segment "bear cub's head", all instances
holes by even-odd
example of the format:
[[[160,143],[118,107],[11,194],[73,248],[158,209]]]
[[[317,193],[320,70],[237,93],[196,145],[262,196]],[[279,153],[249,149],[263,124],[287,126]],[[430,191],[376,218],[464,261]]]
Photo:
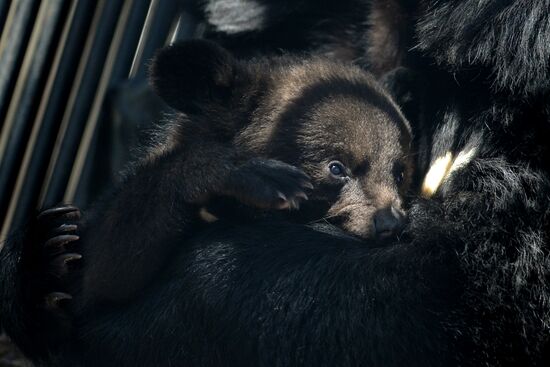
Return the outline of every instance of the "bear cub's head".
[[[312,218],[325,219],[356,235],[366,238],[376,236],[384,238],[396,233],[403,223],[405,217],[403,198],[409,188],[412,174],[411,141],[410,126],[397,106],[370,74],[357,67],[317,57],[281,57],[238,60],[227,51],[214,43],[196,40],[167,47],[157,56],[151,68],[151,81],[158,94],[174,109],[183,113],[180,135],[190,139],[199,136],[233,145],[242,155],[275,159],[297,166],[310,176],[314,188],[298,213],[316,211]]]

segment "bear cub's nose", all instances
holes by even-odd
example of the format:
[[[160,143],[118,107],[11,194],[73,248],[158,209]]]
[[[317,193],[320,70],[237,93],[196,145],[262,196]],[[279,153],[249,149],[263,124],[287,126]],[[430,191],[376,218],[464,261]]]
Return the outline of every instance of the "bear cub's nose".
[[[403,226],[405,222],[405,216],[401,212],[393,206],[384,208],[377,211],[374,215],[373,221],[374,223],[374,228],[376,236],[380,238],[388,238],[396,234]]]

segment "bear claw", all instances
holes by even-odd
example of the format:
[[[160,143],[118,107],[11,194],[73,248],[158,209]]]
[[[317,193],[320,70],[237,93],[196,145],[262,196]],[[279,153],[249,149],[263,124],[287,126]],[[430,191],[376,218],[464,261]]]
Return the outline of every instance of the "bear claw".
[[[80,210],[76,207],[69,205],[64,205],[66,206],[61,206],[48,209],[41,212],[38,216],[38,220],[41,220],[46,219],[52,217],[56,217],[71,213],[75,215],[78,218],[76,219],[80,218]]]
[[[58,235],[46,241],[44,246],[47,248],[52,247],[60,247],[68,243],[76,241],[80,238],[78,235]]]
[[[63,224],[56,228],[55,228],[53,232],[56,233],[73,232],[77,230],[78,228],[79,227],[75,224]]]
[[[68,254],[64,254],[57,257],[56,262],[61,262],[65,264],[69,264],[68,263],[73,261],[80,260],[82,257],[83,256],[77,253],[66,253]]]

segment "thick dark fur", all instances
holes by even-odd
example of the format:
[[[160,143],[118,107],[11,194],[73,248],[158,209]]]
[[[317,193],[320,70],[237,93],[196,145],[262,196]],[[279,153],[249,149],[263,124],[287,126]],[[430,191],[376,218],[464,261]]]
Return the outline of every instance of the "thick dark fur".
[[[417,199],[410,209],[410,223],[401,241],[388,247],[377,247],[345,237],[335,229],[302,227],[284,221],[224,227],[221,223],[183,248],[166,274],[129,305],[82,316],[70,342],[57,345],[68,354],[51,347],[55,357],[70,365],[156,365],[249,366],[363,366],[439,365],[452,366],[547,366],[550,345],[549,154],[547,139],[550,119],[549,56],[548,1],[424,1],[420,2],[374,1],[368,6],[374,12],[359,14],[348,24],[349,8],[366,6],[360,0],[333,7],[327,21],[341,26],[340,33],[351,37],[339,44],[352,45],[360,63],[370,67],[393,87],[417,132],[419,176],[424,173],[432,160],[447,152],[474,151],[471,161],[451,175],[432,199]],[[2,252],[3,290],[16,289],[22,277],[13,276],[20,250],[16,245]],[[323,31],[311,27],[296,34],[310,50],[318,47],[313,37],[324,38]],[[238,50],[246,49],[244,33],[216,36]],[[272,26],[250,33],[258,43],[273,39]],[[407,22],[403,27],[387,26],[394,13]],[[287,13],[284,22],[300,21],[301,13]],[[311,24],[323,24],[325,17],[313,12]],[[15,298],[4,298],[3,313]],[[385,38],[390,40],[381,51],[382,42],[371,41]],[[18,323],[11,331],[27,330]],[[286,48],[284,38],[275,46]],[[25,305],[25,299],[16,299],[19,306]],[[380,64],[378,56],[390,61]]]

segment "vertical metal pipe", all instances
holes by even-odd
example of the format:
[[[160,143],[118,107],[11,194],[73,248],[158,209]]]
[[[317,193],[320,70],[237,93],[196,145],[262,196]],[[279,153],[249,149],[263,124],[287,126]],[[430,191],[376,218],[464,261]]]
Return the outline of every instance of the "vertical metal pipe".
[[[14,78],[17,74],[20,60],[25,50],[25,45],[29,36],[32,23],[34,19],[34,14],[37,2],[34,0],[18,0],[11,2],[0,38],[0,126],[2,126],[4,120],[3,115],[9,102],[9,97]],[[2,160],[2,155],[0,152],[0,160]]]
[[[164,45],[174,21],[178,19],[180,12],[180,2],[172,0],[154,0],[156,6],[151,18],[147,18],[148,25],[143,34],[139,52],[136,56],[130,76],[131,78],[145,79],[147,74],[147,68],[149,60],[153,57],[155,50]]]
[[[6,22],[8,10],[10,6],[11,2],[10,0],[3,0],[1,1],[0,2],[0,34],[1,34],[4,27],[5,22]]]
[[[22,161],[6,215],[0,238],[4,238],[11,228],[19,228],[34,212],[38,196],[53,146],[59,123],[76,69],[79,57],[83,47],[85,38],[93,13],[94,3],[86,0],[72,0],[65,19],[65,24],[60,36],[50,68],[44,72],[49,76],[33,123],[30,137]]]
[[[123,0],[99,0],[78,69],[73,88],[71,92],[56,141],[46,176],[46,180],[39,199],[39,206],[51,206],[61,201],[70,175],[74,160],[87,119],[94,100],[95,94],[104,65],[113,33],[116,26]]]
[[[59,24],[61,14],[65,0],[48,0],[41,3],[33,28],[7,112],[2,130],[0,134],[0,154],[3,158],[0,164],[0,217],[5,211],[9,196],[15,180],[16,170],[21,161],[26,140],[31,127],[32,115],[35,110],[33,106],[42,87],[43,71],[48,68],[46,64],[50,51],[50,46],[54,40],[55,32]]]

